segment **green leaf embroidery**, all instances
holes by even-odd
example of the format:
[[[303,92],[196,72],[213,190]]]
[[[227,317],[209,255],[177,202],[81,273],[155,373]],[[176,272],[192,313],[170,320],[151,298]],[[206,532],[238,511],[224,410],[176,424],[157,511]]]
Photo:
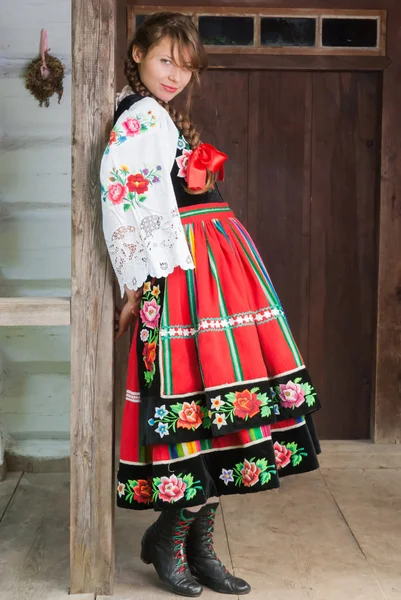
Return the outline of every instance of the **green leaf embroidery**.
[[[267,394],[268,393],[262,393],[264,394],[259,394],[257,395],[257,399],[262,401],[262,406],[270,401],[270,399]]]
[[[271,407],[267,406],[262,406],[261,411],[261,417],[263,418],[270,417],[271,413]]]
[[[308,394],[313,394],[313,392],[314,388],[307,382],[303,384],[301,384],[301,387],[305,393],[305,394],[310,395]]]
[[[123,207],[124,211],[126,211],[130,210],[131,206],[132,205],[128,203],[124,203]]]
[[[264,458],[260,459],[259,458],[256,462],[256,466],[260,468],[261,470],[261,472],[263,472],[268,468],[268,464],[266,459]]]
[[[315,396],[309,395],[305,398],[308,408],[314,405],[316,401],[314,397]]]
[[[175,413],[178,414],[182,411],[183,407],[183,405],[179,403],[170,406],[170,410]]]
[[[187,488],[185,495],[186,495],[186,500],[190,500],[194,498],[195,497],[197,493],[197,489],[195,488]]]
[[[255,393],[259,392],[259,388],[257,387],[252,388],[251,391],[250,389],[251,393]],[[259,395],[258,397],[260,398]]]
[[[129,200],[133,200],[135,197],[135,193],[134,193],[130,191],[131,192],[128,192],[127,196]]]
[[[211,421],[209,417],[205,417],[202,424],[204,429],[210,429],[211,425]]]
[[[187,484],[187,487],[191,487],[192,486],[194,482],[192,474],[188,474],[182,477],[183,481]]]
[[[157,489],[158,491],[158,486],[162,483],[161,478],[157,477],[153,479],[152,484],[153,489]]]
[[[303,456],[298,454],[293,454],[291,458],[293,466],[295,467],[299,465],[302,461],[303,460]]]
[[[262,472],[260,476],[260,481],[261,485],[265,485],[267,483],[271,480],[272,473],[270,472]]]
[[[145,381],[149,386],[152,383],[154,376],[153,372],[147,371],[145,371],[144,375]]]
[[[141,196],[138,198],[139,202],[143,202],[145,201],[147,197],[145,196]]]
[[[298,383],[302,382],[302,378],[296,378],[295,380],[294,378],[294,383]]]
[[[297,453],[298,447],[297,443],[293,442],[291,442],[286,444],[284,443],[280,444],[283,445],[288,449],[291,450],[294,454]]]
[[[224,396],[228,399],[226,400],[235,400],[236,398],[236,397],[235,393],[231,392],[227,394]]]

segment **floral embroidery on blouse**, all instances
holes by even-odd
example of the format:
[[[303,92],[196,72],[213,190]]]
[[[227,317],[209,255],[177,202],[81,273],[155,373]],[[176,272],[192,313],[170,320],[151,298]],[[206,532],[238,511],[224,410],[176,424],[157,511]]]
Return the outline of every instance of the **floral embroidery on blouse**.
[[[143,132],[147,131],[151,128],[156,126],[157,119],[150,109],[146,114],[137,114],[136,117],[128,117],[123,121],[115,125],[110,133],[109,144],[110,145],[114,144],[119,145],[126,141],[128,137],[133,137]]]
[[[233,469],[222,469],[222,474],[218,477],[227,485],[233,482],[238,486],[252,487],[260,482],[261,485],[265,485],[270,481],[273,474],[276,474],[276,469],[274,465],[269,465],[265,458],[259,459],[252,458],[249,460],[245,459],[242,463],[237,463]]]
[[[294,467],[298,466],[302,461],[304,457],[308,456],[308,455],[303,448],[298,448],[298,443],[292,442],[286,444],[283,442],[281,443],[275,442],[273,447],[274,449],[276,464],[278,469],[283,469],[291,463]]]
[[[285,384],[281,384],[271,389],[279,399],[281,405],[285,408],[293,409],[297,408],[306,402],[307,406],[311,407],[315,404],[316,400],[315,398],[316,394],[313,387],[308,382],[302,383],[302,378],[297,378],[293,381],[289,381]]]
[[[131,174],[127,165],[121,165],[119,169],[114,168],[111,170],[109,179],[110,183],[107,190],[102,185],[102,198],[105,203],[108,199],[114,205],[123,204],[124,211],[135,207],[146,200],[149,187],[161,182],[160,174],[162,167],[158,165],[151,169],[145,168],[134,174]]]
[[[169,477],[164,476],[160,478],[159,477],[153,478],[153,502],[155,502],[159,499],[165,502],[174,503],[184,498],[188,501],[193,499],[197,494],[199,490],[203,492],[203,488],[200,484],[200,481],[194,481],[192,474],[180,475],[173,474]]]

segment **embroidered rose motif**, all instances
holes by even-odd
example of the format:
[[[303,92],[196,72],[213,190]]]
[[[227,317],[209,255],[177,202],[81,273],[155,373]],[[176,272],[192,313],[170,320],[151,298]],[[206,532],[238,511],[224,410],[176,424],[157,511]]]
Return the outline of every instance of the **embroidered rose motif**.
[[[291,457],[293,453],[290,449],[286,448],[286,446],[282,445],[275,441],[273,448],[274,448],[275,457],[278,470],[285,467],[291,462]]]
[[[112,144],[116,142],[117,140],[117,132],[113,129],[110,134],[109,143]]]
[[[252,393],[248,390],[243,390],[245,391],[235,393],[235,399],[233,403],[235,408],[234,415],[242,419],[251,418],[260,412],[260,407],[262,403],[257,397],[257,393]]]
[[[285,384],[280,384],[280,390],[279,394],[282,401],[282,405],[287,408],[291,408],[298,407],[305,402],[305,393],[300,384],[290,381]]]
[[[262,470],[253,462],[249,462],[246,458],[244,461],[244,466],[241,472],[242,477],[242,481],[245,487],[250,487],[254,485],[259,481],[259,476]]]
[[[149,182],[142,174],[138,173],[139,174],[132,175],[132,174],[128,176],[126,184],[130,192],[134,192],[138,194],[142,194],[148,190],[149,186]]]
[[[179,168],[178,176],[184,178],[185,178],[187,174],[188,162],[189,158],[191,155],[193,151],[191,150],[184,149],[181,156],[176,158],[176,161]]]
[[[137,119],[133,118],[127,118],[122,124],[126,132],[127,137],[128,136],[133,136],[139,133],[141,129],[141,125],[139,121]]]
[[[187,486],[183,479],[179,478],[175,475],[173,475],[169,478],[165,477],[165,476],[161,478],[161,482],[158,486],[159,492],[159,498],[164,501],[169,502],[176,502],[184,497],[185,489],[186,491]]]
[[[153,371],[153,364],[156,358],[156,342],[152,342],[150,343],[145,343],[145,345],[142,354],[143,354],[143,358],[147,371]]]
[[[179,414],[179,419],[177,422],[177,427],[186,429],[190,430],[192,429],[196,429],[202,424],[203,414],[201,408],[193,400],[191,403],[185,402],[183,403],[183,407]]]
[[[156,299],[152,297],[152,300],[144,302],[143,307],[140,311],[140,316],[143,322],[147,327],[151,329],[155,329],[158,325],[160,318],[160,305],[158,305]]]
[[[125,495],[125,484],[123,483],[118,482],[117,491],[120,498],[124,495]]]
[[[126,187],[119,183],[115,183],[111,185],[110,185],[108,189],[108,196],[112,203],[116,205],[121,203],[126,193]]]
[[[134,495],[134,499],[139,503],[143,503],[147,504],[150,503],[152,494],[151,484],[151,480],[138,480],[137,486],[133,487]]]

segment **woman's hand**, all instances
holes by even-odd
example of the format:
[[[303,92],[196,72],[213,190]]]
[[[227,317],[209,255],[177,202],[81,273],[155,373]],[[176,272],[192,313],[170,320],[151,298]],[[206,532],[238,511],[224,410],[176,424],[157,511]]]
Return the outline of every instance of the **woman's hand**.
[[[118,320],[118,329],[117,333],[115,337],[116,342],[128,329],[129,325],[135,321],[139,313],[140,303],[142,296],[143,290],[141,288],[134,292],[130,290],[129,298],[126,302],[121,310],[117,308]]]

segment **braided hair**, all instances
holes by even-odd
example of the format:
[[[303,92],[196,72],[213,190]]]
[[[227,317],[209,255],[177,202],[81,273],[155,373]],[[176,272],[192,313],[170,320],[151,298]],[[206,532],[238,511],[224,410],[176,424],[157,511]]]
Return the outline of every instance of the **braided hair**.
[[[125,62],[125,73],[128,83],[133,91],[142,96],[154,98],[167,112],[192,149],[196,148],[200,143],[200,134],[187,116],[178,111],[166,102],[155,97],[146,87],[141,80],[138,65],[133,58],[133,46],[139,47],[145,57],[150,49],[166,37],[170,38],[173,44],[178,46],[179,53],[184,49],[189,50],[190,60],[188,67],[192,72],[191,79],[187,87],[188,91],[186,109],[189,114],[192,93],[195,86],[200,84],[200,74],[207,68],[207,56],[200,39],[199,34],[191,18],[180,13],[161,12],[148,16],[136,31],[135,35],[129,45]],[[217,174],[208,171],[205,188],[196,191],[186,189],[190,194],[201,194],[212,188],[216,182]]]

